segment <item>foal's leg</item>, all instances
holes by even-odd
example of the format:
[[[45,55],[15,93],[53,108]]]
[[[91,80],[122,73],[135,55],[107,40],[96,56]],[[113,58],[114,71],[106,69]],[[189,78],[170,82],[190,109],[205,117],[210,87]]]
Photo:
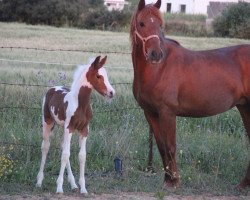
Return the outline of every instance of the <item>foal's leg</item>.
[[[68,128],[65,128],[63,142],[62,147],[61,164],[60,172],[57,181],[57,188],[56,192],[59,193],[63,193],[63,181],[64,171],[66,166],[69,162],[70,152],[70,143],[72,135]]]
[[[71,168],[70,161],[70,159],[66,166],[67,170],[68,178],[68,182],[70,183],[72,191],[73,190],[74,190],[78,188],[78,186],[76,184],[74,176]]]
[[[85,129],[85,130],[80,133],[79,140],[79,144],[80,148],[79,155],[80,173],[79,183],[80,185],[80,193],[87,193],[87,191],[85,185],[85,170],[86,154],[86,143],[88,131],[88,128]]]
[[[176,159],[176,132],[175,134],[176,126],[176,116],[165,113],[157,114],[153,114],[149,112],[145,112],[145,115],[147,120],[151,126],[152,127],[156,142],[162,159],[165,172],[165,186],[170,187],[179,186],[180,182],[179,177],[177,170]]]
[[[246,129],[247,135],[250,141],[250,106],[249,104],[247,105],[241,105],[237,106],[237,107],[240,112],[244,125],[245,129]],[[245,177],[238,186],[238,188],[245,188],[246,186],[250,186],[250,161],[248,167]]]
[[[50,124],[48,124],[45,122],[43,122],[43,139],[41,147],[42,155],[41,163],[39,172],[37,176],[37,181],[36,185],[37,187],[41,187],[44,176],[44,167],[46,160],[46,159],[50,145],[50,143],[49,139],[51,131],[54,125],[54,122]]]

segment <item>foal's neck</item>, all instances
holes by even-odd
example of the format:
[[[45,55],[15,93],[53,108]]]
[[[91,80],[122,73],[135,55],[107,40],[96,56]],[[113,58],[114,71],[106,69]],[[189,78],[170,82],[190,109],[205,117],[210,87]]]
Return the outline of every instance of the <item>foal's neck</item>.
[[[90,105],[90,101],[91,93],[92,89],[86,86],[81,86],[80,91],[79,89],[78,100],[78,104],[80,108],[85,109]]]

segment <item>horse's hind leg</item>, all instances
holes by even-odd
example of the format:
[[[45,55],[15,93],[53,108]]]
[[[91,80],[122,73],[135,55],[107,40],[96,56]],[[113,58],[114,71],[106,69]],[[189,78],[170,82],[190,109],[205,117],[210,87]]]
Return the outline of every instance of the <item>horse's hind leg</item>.
[[[44,167],[46,160],[48,152],[50,145],[50,140],[49,142],[50,134],[54,125],[54,122],[48,124],[45,122],[43,122],[43,139],[41,147],[42,155],[41,163],[39,172],[37,176],[37,181],[36,185],[37,187],[41,187],[44,176]]]
[[[250,105],[248,104],[246,105],[241,105],[237,106],[238,109],[241,115],[244,125],[244,126],[246,130],[249,141],[250,141]],[[248,167],[245,177],[238,186],[239,189],[244,188],[248,186],[250,186],[250,161]]]

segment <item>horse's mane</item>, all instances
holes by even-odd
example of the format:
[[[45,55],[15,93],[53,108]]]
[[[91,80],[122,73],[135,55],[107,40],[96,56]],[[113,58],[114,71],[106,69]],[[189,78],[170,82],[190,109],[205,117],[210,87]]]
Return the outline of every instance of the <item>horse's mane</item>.
[[[177,41],[173,39],[167,38],[164,39],[168,41],[169,41],[176,44],[176,45],[180,45],[181,44]]]
[[[144,16],[146,17],[149,13],[152,14],[159,19],[159,20],[164,21],[162,17],[162,16],[159,11],[153,4],[148,4],[150,5],[146,5],[146,7],[144,9],[143,13],[141,13],[139,14],[142,14],[142,18]],[[136,21],[137,15],[138,17],[139,12],[138,9],[134,12],[134,13],[131,20],[130,36],[131,44],[132,48],[133,48],[136,42],[135,36],[134,33],[136,29]],[[166,40],[174,43],[178,45],[180,45],[178,41],[172,39],[166,38],[164,36],[165,40]]]

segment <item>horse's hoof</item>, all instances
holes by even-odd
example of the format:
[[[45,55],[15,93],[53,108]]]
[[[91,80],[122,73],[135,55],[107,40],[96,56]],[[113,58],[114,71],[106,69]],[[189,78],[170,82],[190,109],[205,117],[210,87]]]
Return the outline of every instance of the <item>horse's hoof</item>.
[[[247,188],[248,187],[250,187],[250,181],[246,179],[243,179],[240,184],[239,183],[236,187],[237,190],[241,191]]]
[[[164,182],[164,187],[167,188],[175,188],[180,187],[180,180],[179,179],[175,179],[173,180],[168,180]]]
[[[146,172],[153,173],[155,173],[155,171],[153,167],[152,166],[148,166],[146,169]]]
[[[236,187],[236,190],[241,191],[247,188],[248,187],[250,187],[250,185],[246,184],[240,184],[242,183],[238,184]]]

